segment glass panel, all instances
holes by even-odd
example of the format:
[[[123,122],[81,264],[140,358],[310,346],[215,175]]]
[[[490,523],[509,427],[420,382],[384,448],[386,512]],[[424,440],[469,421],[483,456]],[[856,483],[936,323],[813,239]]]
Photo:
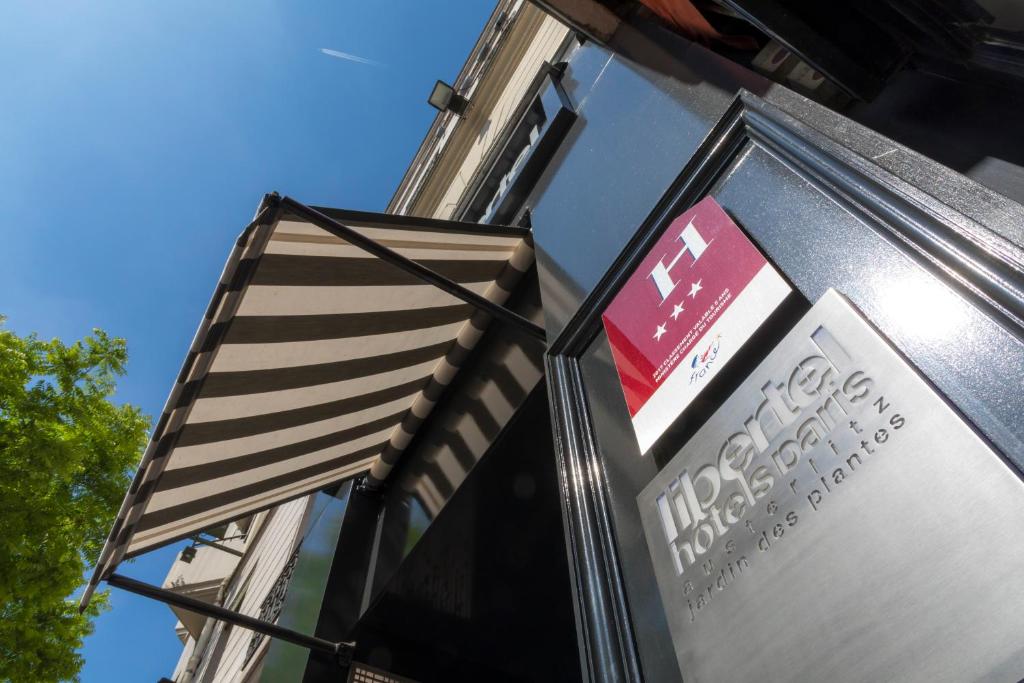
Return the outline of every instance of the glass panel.
[[[310,635],[315,632],[323,601],[328,578],[337,548],[338,539],[350,496],[352,483],[346,482],[332,494],[320,491],[314,496],[296,561],[286,588],[277,624]],[[305,648],[274,638],[262,660],[263,669],[259,680],[268,681],[301,680],[310,652]]]

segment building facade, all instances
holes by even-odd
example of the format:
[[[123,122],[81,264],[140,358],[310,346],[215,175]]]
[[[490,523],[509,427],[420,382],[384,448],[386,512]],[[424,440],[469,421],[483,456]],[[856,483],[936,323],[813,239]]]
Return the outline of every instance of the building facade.
[[[259,464],[224,463],[217,472],[278,467],[221,497],[251,513],[213,529],[171,567],[165,589],[346,647],[343,658],[175,606],[184,648],[173,681],[394,680],[1019,680],[1024,674],[1019,608],[1024,541],[1024,244],[1021,26],[1013,4],[898,0],[825,11],[814,3],[552,0],[499,2],[453,87],[469,107],[439,112],[383,216],[323,209],[307,213],[283,200],[264,245],[239,241],[261,259],[253,284],[297,286],[284,257],[350,256],[319,230],[345,222],[500,305],[472,313],[400,331],[404,366],[393,366],[367,352],[300,369],[203,381],[178,404],[258,393],[244,382],[271,382],[281,403],[272,443],[244,417],[216,414],[202,430]],[[111,557],[172,536],[200,504],[165,492],[216,486],[191,465],[147,474],[158,494],[133,517],[128,503]],[[410,411],[357,423],[345,413],[318,447],[348,470],[286,442],[290,429],[314,429],[285,417],[394,389],[400,371],[422,365]],[[376,287],[405,287],[372,313],[373,340],[386,340],[395,301],[420,296],[410,282],[366,271]],[[328,384],[327,373],[354,396],[289,403],[289,391]],[[223,318],[251,344],[282,340],[253,321]],[[440,359],[419,355],[434,328],[455,341]],[[317,330],[303,338],[321,349],[348,337]],[[485,260],[516,262],[513,277]],[[372,357],[374,370],[338,365]],[[327,323],[309,314],[295,328]]]
[[[388,213],[489,222],[513,192],[524,192],[511,186],[523,163],[556,111],[546,111],[538,96],[550,68],[572,54],[579,44],[575,33],[555,18],[526,1],[500,1],[453,86],[473,103],[464,117],[449,111],[439,113],[388,207]],[[186,551],[189,561],[175,560],[163,584],[165,588],[265,619],[274,596],[294,598],[308,585],[297,586],[292,583],[296,565],[327,564],[312,575],[299,574],[299,582],[320,586],[320,595],[295,605],[278,604],[272,618],[313,631],[316,626],[314,603],[318,611],[330,567],[324,558],[335,549],[351,486],[336,492],[308,496],[259,513],[243,522],[244,532],[234,523],[214,533],[234,540],[213,542],[241,552],[241,558],[209,545],[197,545]],[[466,391],[466,398],[488,411],[483,431],[478,420],[454,412],[446,417],[444,429],[459,452],[447,446],[424,454],[410,470],[429,469],[428,476],[407,476],[404,485],[413,510],[403,525],[411,527],[395,559],[400,561],[414,541],[438,514],[495,437],[495,425],[505,425],[542,376],[540,356],[513,345],[491,343],[489,365],[511,374],[504,387],[478,378]],[[307,655],[301,648],[275,643],[251,632],[175,607],[179,620],[175,630],[185,646],[171,680],[176,682],[298,680]],[[326,535],[313,555],[304,538],[311,533]],[[372,594],[368,589],[355,608],[365,610]],[[299,618],[300,608],[314,612],[312,621]],[[271,654],[271,668],[264,672],[264,659]],[[327,516],[317,504],[328,506]],[[507,384],[515,387],[510,398]]]

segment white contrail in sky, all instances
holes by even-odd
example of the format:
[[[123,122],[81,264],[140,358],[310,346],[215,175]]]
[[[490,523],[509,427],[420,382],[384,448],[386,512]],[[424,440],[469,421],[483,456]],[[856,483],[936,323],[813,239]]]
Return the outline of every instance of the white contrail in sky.
[[[320,50],[323,54],[345,60],[367,65],[376,66],[384,66],[379,62],[355,55],[327,48],[321,48]]]

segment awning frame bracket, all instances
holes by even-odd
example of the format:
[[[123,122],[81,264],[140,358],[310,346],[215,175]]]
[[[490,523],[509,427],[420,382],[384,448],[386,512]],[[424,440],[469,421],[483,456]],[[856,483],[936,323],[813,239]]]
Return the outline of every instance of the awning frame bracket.
[[[287,196],[268,195],[269,201],[277,201],[278,207],[302,218],[337,237],[403,270],[413,276],[450,294],[498,320],[519,329],[542,342],[546,340],[546,332],[542,327],[503,306],[499,305],[422,265],[378,243],[372,239],[316,210]]]
[[[342,668],[350,668],[355,648],[355,643],[346,641],[334,642],[305,634],[206,602],[118,574],[114,573],[106,577],[106,582],[110,585],[166,604],[176,606],[204,616],[219,620],[315,651],[325,653],[332,656]]]

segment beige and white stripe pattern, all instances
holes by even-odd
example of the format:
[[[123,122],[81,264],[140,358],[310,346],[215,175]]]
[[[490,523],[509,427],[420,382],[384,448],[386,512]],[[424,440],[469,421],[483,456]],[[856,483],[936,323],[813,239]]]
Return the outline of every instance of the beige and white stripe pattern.
[[[460,385],[458,394],[446,399],[444,413],[433,420],[431,430],[411,461],[394,483],[415,496],[429,519],[435,518],[476,464],[485,454],[543,377],[543,354],[538,345],[527,340],[501,339],[488,347],[486,357],[467,371],[470,380]]]
[[[315,226],[286,213],[275,220],[268,209],[244,231],[234,249],[98,565],[94,584],[122,559],[308,493],[370,469],[377,480],[384,478],[486,327],[489,318],[471,306]],[[534,257],[520,229],[320,209],[334,219],[498,304],[504,302]]]
[[[435,369],[428,384],[416,399],[400,424],[395,428],[383,453],[370,470],[371,483],[384,481],[419,427],[435,405],[442,392],[452,380],[470,352],[476,345],[485,331],[490,317],[480,310],[474,312],[459,331],[454,343]],[[511,255],[497,279],[489,285],[483,294],[489,300],[498,304],[504,304],[524,272],[532,265],[534,257],[533,249],[522,240]]]

